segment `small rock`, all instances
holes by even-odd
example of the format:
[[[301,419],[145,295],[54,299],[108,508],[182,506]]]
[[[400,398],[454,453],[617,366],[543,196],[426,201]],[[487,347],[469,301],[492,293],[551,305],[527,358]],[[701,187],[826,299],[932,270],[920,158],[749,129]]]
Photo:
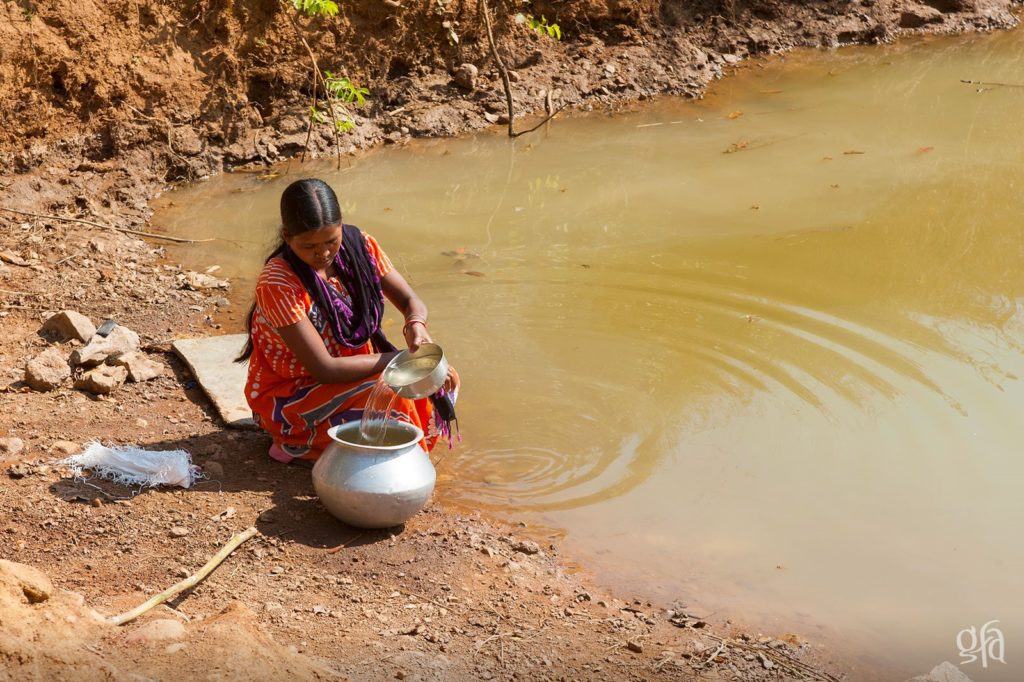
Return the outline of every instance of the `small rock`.
[[[47,601],[53,592],[53,587],[49,580],[43,573],[32,567],[22,564],[0,559],[0,576],[10,576],[15,580],[21,589],[24,596],[32,605]]]
[[[721,55],[724,62],[731,65],[735,65],[740,61],[740,57],[734,54],[726,53]]]
[[[76,453],[80,450],[80,445],[71,441],[59,440],[50,445],[49,451],[52,455],[63,457],[68,457]]]
[[[177,639],[181,637],[185,634],[185,628],[183,624],[176,620],[170,619],[156,619],[145,624],[133,631],[127,638],[127,642],[133,644],[142,644],[150,642],[171,639]]]
[[[627,642],[626,646],[628,650],[637,653],[643,653],[644,649],[643,645],[639,641],[635,640],[631,640]]]
[[[213,461],[209,461],[202,464],[202,469],[212,478],[218,478],[224,475],[224,471],[223,467],[220,463]]]
[[[143,418],[137,418],[135,421],[135,425],[140,428],[144,428],[148,427],[149,424],[147,420]]]
[[[133,351],[115,356],[107,360],[108,364],[124,367],[128,373],[128,379],[133,382],[141,382],[153,379],[163,375],[166,367],[162,362],[152,359],[140,351]]]
[[[220,279],[207,274],[188,271],[184,276],[183,288],[198,291],[209,289],[225,289],[229,288],[229,281]]]
[[[485,120],[492,124],[495,124],[499,122],[499,117],[496,113],[485,112],[483,116],[484,116]]]
[[[128,328],[118,325],[105,337],[95,335],[87,345],[74,351],[71,356],[71,364],[85,366],[95,366],[114,356],[125,354],[140,349],[140,340],[138,334]]]
[[[85,390],[95,394],[108,394],[125,382],[128,372],[124,367],[114,366],[102,366],[91,370],[75,381],[74,385],[75,389]]]
[[[529,540],[518,540],[512,546],[512,550],[529,555],[535,555],[540,552],[540,548],[537,543]]]
[[[473,91],[476,87],[476,83],[479,73],[478,68],[474,65],[469,63],[465,63],[457,67],[453,74],[454,81],[458,87],[468,91]]]
[[[188,570],[182,567],[177,570],[176,575],[181,578],[187,578],[192,574]]]
[[[33,474],[33,468],[25,463],[17,463],[7,469],[8,476],[12,479],[17,480],[29,475]]]
[[[169,530],[170,535],[177,538],[184,537],[188,535],[190,531],[186,528],[181,526],[174,526]]]
[[[42,331],[55,333],[61,340],[76,339],[87,344],[96,332],[96,327],[89,318],[75,311],[69,310],[64,310],[48,318],[42,326]]]
[[[67,379],[71,376],[71,369],[66,356],[61,350],[55,347],[50,347],[26,363],[24,381],[33,389],[39,391],[50,391],[56,389]]]
[[[187,644],[183,642],[177,642],[167,646],[165,650],[166,654],[173,654],[186,648]]]
[[[0,439],[0,461],[5,461],[14,459],[20,455],[24,449],[24,443],[22,439],[15,437],[5,437]]]
[[[966,675],[956,666],[950,662],[946,661],[933,668],[927,675],[916,676],[907,682],[970,682],[970,678]]]

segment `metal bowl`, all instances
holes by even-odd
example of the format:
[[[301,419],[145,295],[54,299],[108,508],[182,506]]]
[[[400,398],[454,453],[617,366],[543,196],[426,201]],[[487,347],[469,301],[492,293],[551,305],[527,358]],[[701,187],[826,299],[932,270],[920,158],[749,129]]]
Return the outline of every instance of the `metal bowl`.
[[[448,364],[440,345],[428,343],[420,346],[415,353],[403,350],[391,360],[383,372],[383,379],[396,394],[403,398],[418,399],[430,396],[443,386],[448,374]]]

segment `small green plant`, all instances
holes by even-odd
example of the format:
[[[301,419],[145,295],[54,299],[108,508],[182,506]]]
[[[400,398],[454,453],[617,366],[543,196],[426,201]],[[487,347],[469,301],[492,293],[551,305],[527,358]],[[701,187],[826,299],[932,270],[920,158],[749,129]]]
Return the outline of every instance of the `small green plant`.
[[[339,10],[337,3],[332,0],[291,0],[295,9],[304,13],[309,16],[328,16],[332,17],[338,14]]]
[[[362,106],[365,102],[365,98],[369,95],[369,90],[355,85],[347,78],[336,75],[329,71],[324,71],[324,88],[326,92],[326,101],[318,101],[310,107],[309,114],[312,121],[318,124],[333,122],[336,130],[343,133],[352,130],[355,125],[354,117],[349,109],[348,105]]]
[[[556,23],[549,23],[544,15],[538,20],[532,15],[517,14],[516,21],[520,23],[524,23],[539,34],[543,35],[545,34],[554,39],[560,41],[562,36],[560,26]]]

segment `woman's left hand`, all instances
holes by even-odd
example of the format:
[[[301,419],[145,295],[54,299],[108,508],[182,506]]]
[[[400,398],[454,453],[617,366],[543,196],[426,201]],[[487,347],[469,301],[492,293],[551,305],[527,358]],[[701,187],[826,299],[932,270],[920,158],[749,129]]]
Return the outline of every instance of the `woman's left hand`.
[[[410,352],[416,352],[423,343],[432,343],[432,339],[425,325],[417,321],[406,325],[404,329],[404,337]]]

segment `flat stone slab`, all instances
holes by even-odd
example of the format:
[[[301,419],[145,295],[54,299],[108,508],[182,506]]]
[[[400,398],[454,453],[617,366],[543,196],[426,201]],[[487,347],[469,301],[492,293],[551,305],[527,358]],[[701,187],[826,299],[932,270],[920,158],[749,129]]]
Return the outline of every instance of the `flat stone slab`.
[[[234,362],[234,358],[241,352],[246,340],[246,334],[237,334],[193,339],[181,339],[173,342],[172,347],[188,366],[198,383],[213,403],[219,414],[227,426],[237,428],[255,428],[251,411],[245,399],[244,392],[248,365]]]

